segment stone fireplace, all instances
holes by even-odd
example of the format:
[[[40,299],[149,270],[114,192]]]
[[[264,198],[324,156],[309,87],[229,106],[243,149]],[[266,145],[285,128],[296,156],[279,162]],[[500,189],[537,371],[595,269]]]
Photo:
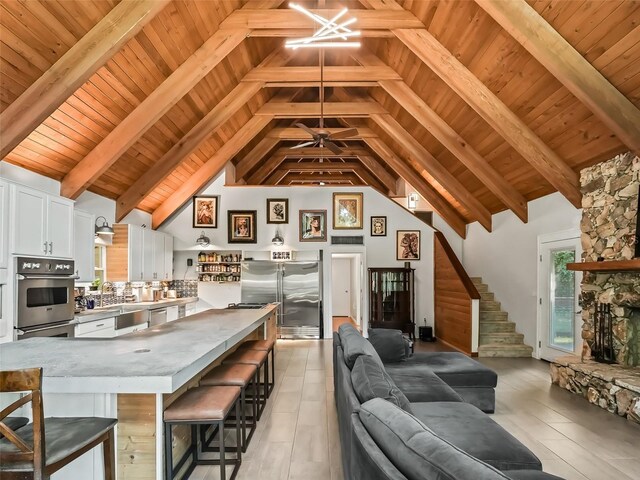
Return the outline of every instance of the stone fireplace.
[[[551,363],[551,382],[584,397],[591,403],[640,424],[640,271],[633,271],[632,267],[629,271],[584,271],[581,287],[583,358],[572,356],[561,357]],[[638,191],[640,184],[640,157],[627,153],[581,171],[581,183],[583,211],[581,225],[582,261],[587,262],[616,262],[634,259],[636,235],[640,240],[640,232],[636,232],[636,220],[638,209]],[[611,343],[613,364],[599,363],[591,359],[596,342],[594,320],[597,307],[606,303],[607,320],[611,319]]]
[[[581,225],[583,256],[583,262],[629,260],[634,258],[640,170],[640,159],[632,154],[627,153],[581,171],[582,202],[583,210]],[[616,362],[625,366],[640,366],[640,272],[584,272],[581,288],[581,299],[583,326],[582,336],[588,349],[586,353],[590,355],[594,345],[594,317],[597,303],[610,304],[613,323],[613,349]]]

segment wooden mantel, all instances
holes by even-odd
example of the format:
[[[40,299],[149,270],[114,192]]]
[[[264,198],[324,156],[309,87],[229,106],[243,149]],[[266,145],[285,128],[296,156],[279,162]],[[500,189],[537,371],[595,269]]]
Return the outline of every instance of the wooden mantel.
[[[607,272],[636,272],[640,273],[640,259],[634,259],[630,260],[611,261],[587,262],[567,263],[567,269],[573,271]]]

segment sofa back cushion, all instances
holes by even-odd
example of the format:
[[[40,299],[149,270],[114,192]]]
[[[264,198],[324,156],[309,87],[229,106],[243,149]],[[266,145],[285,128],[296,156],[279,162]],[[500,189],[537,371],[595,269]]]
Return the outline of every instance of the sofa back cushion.
[[[363,403],[374,398],[382,398],[393,403],[407,412],[411,412],[411,407],[407,398],[398,388],[380,364],[372,358],[363,354],[357,358],[351,372],[351,381],[356,395],[361,403]]]
[[[378,328],[368,330],[369,340],[372,345],[380,357],[383,363],[395,363],[403,361],[408,357],[406,348],[407,344],[400,330]]]
[[[362,355],[367,355],[372,357],[382,365],[383,364],[378,354],[369,341],[365,338],[351,325],[347,324],[343,324],[339,329],[340,340],[345,362],[349,369],[352,369],[357,358]]]
[[[505,480],[509,478],[499,471],[464,452],[435,434],[416,418],[393,404],[380,398],[375,398],[361,405],[359,416],[365,428],[380,449],[395,466],[399,470],[410,480]]]

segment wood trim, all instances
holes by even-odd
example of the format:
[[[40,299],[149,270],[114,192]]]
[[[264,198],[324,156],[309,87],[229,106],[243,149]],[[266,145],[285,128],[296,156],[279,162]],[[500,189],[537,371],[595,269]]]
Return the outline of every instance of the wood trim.
[[[401,80],[401,77],[392,69],[385,65],[378,65],[374,66],[332,66],[324,67],[323,72],[324,82],[371,82],[372,79],[379,80]],[[317,82],[320,77],[320,68],[317,66],[293,66],[291,67],[267,67],[257,68],[247,74],[242,81],[267,82],[286,82],[294,84],[298,82]]]
[[[248,185],[259,185],[268,182],[269,177],[279,165],[283,162],[286,157],[285,155],[276,155],[274,154],[261,164],[260,166],[252,175],[245,179]]]
[[[82,160],[64,177],[61,187],[61,194],[66,197],[75,199],[99,177],[174,105],[246,38],[247,30],[219,30],[211,37],[121,122]]]
[[[307,133],[296,127],[291,127],[289,128],[274,128],[267,133],[267,137],[273,138],[277,138],[281,140],[309,140],[309,136]],[[357,140],[361,140],[367,137],[378,137],[370,128],[364,127],[357,127],[359,133],[345,141]],[[326,128],[327,132],[334,133],[343,130],[345,128]]]
[[[608,127],[615,133],[622,142],[637,154],[640,154],[640,110],[623,95],[540,15],[524,0],[505,1],[501,0],[475,0],[479,5],[505,30],[515,39]]]
[[[455,197],[486,230],[491,231],[492,220],[490,212],[436,159],[408,132],[389,114],[382,115],[373,114],[370,118],[400,144],[420,166],[425,171],[420,173],[424,176],[424,172],[432,178],[445,190]]]
[[[0,158],[3,158],[33,131],[129,40],[133,37],[159,12],[168,4],[170,0],[140,0],[136,2],[127,1],[119,3],[97,24],[74,45],[66,53],[11,104],[0,116],[0,123],[3,127],[1,139]]]
[[[251,169],[261,161],[271,150],[277,146],[280,140],[276,138],[267,137],[263,139],[244,157],[236,164],[235,177],[237,181],[244,179]]]
[[[264,128],[274,118],[266,115],[253,117],[227,142],[184,183],[152,213],[152,225],[155,230],[178,209],[220,172],[227,162],[234,156]]]
[[[434,234],[435,238],[440,244],[449,261],[460,279],[470,299],[475,299],[480,300],[481,296],[474,284],[451,247],[443,233],[439,231],[435,231]]]
[[[632,259],[630,260],[607,261],[595,262],[585,262],[567,263],[567,269],[571,271],[594,272],[640,272],[640,259]]]
[[[430,68],[514,148],[554,187],[566,197],[576,208],[580,208],[582,198],[579,187],[579,176],[494,94],[425,29],[400,29],[392,31],[407,48]]]
[[[275,118],[316,118],[320,116],[320,103],[316,102],[279,102],[269,101],[254,114],[258,116],[263,115],[273,116]],[[324,102],[324,117],[365,117],[375,114],[382,114],[387,113],[379,103],[375,102]]]

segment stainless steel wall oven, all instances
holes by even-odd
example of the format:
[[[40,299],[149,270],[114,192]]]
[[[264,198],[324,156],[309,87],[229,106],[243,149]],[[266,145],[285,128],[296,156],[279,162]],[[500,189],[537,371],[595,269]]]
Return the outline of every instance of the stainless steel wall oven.
[[[74,317],[74,260],[61,260],[46,258],[16,257],[16,278],[17,306],[17,339],[23,339],[36,336],[43,337],[59,336],[73,337],[74,325],[70,323]]]

